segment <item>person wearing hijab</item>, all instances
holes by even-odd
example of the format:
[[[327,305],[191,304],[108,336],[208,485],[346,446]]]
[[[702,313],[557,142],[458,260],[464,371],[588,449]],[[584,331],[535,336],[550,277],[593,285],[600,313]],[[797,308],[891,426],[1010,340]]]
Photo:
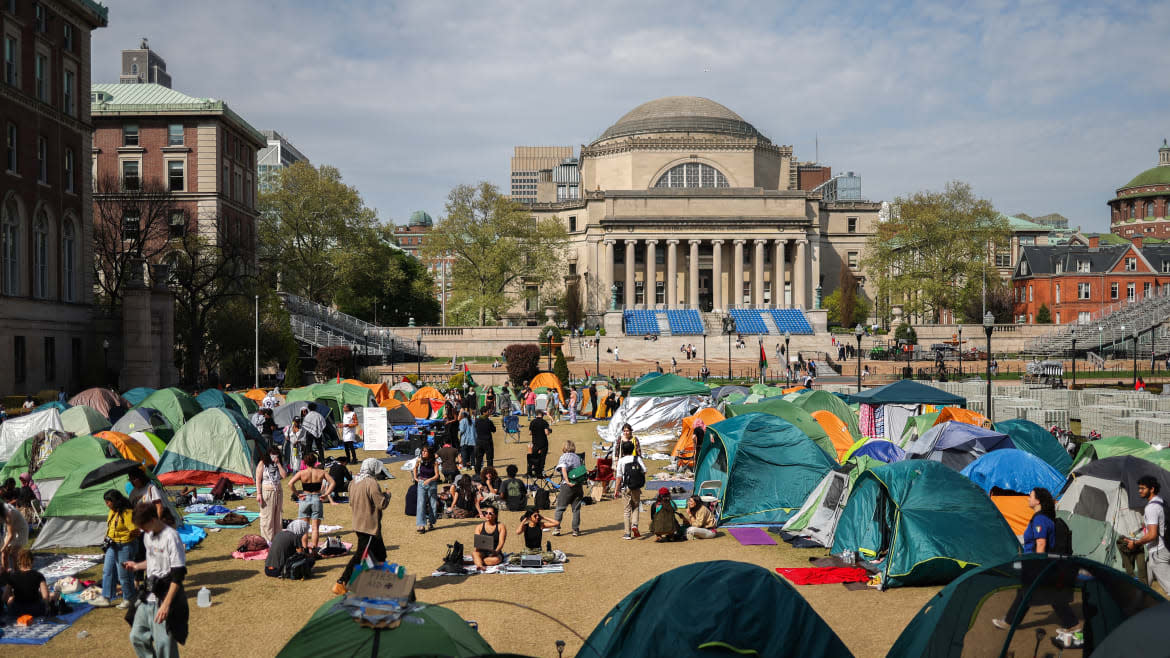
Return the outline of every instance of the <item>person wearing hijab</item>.
[[[362,463],[358,473],[349,487],[353,526],[358,539],[352,556],[332,590],[335,595],[344,595],[347,591],[347,585],[354,569],[364,558],[367,553],[374,563],[384,563],[387,556],[381,528],[382,511],[389,505],[390,493],[382,491],[375,476],[384,469],[382,462],[375,458],[367,458]]]

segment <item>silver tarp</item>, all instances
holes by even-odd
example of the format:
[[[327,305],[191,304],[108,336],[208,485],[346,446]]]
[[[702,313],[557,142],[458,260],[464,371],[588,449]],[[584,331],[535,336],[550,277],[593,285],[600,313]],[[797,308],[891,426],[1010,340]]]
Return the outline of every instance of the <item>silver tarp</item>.
[[[608,425],[598,427],[599,435],[604,442],[613,442],[620,438],[623,425],[629,423],[642,446],[674,440],[681,430],[682,420],[693,413],[694,409],[709,406],[709,396],[639,397],[629,396],[614,413]]]

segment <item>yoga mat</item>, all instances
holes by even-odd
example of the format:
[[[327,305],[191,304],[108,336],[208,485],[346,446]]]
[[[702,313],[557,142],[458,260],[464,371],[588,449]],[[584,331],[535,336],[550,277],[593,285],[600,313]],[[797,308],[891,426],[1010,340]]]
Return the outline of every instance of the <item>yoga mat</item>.
[[[796,585],[809,585],[847,583],[866,583],[869,579],[869,574],[865,569],[858,567],[810,567],[808,568],[776,568],[775,571]]]
[[[755,545],[777,545],[777,542],[764,530],[760,528],[744,528],[736,527],[727,529],[728,533],[734,537],[742,545],[748,546]]]
[[[0,626],[0,644],[35,645],[42,645],[67,628],[93,608],[87,604],[76,604],[72,613],[55,617],[39,618],[33,625],[26,627],[21,627],[11,624]]]

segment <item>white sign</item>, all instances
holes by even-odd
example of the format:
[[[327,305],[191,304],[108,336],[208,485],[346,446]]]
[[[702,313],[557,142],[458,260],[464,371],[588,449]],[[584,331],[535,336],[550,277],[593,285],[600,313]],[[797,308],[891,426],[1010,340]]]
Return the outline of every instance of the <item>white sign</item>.
[[[362,427],[364,434],[364,450],[370,450],[385,451],[388,447],[388,428],[387,409],[380,407],[364,407],[362,411]]]

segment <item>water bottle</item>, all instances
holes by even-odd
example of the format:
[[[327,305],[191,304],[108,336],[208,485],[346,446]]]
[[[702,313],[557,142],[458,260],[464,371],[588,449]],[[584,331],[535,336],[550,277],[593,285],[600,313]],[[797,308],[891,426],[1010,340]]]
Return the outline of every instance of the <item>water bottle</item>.
[[[86,630],[82,630],[77,634],[77,638],[82,639],[84,639],[90,637],[90,633]]]
[[[197,606],[203,608],[211,607],[211,594],[209,589],[203,586],[199,591],[197,597]]]

